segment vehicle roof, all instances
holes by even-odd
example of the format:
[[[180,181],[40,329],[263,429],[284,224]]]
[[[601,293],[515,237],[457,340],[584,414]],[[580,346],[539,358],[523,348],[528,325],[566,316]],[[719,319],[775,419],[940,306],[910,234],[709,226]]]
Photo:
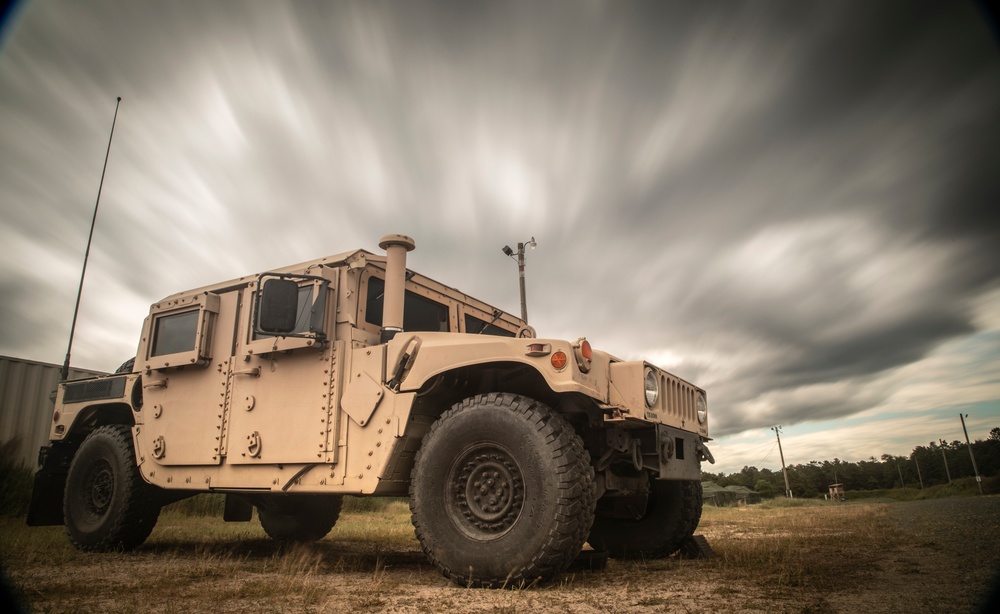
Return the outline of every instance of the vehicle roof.
[[[378,255],[363,249],[356,249],[329,256],[282,267],[261,271],[225,281],[172,294],[156,302],[163,303],[177,298],[206,293],[221,293],[244,287],[253,282],[263,273],[296,274],[308,274],[309,270],[318,267],[339,267],[347,265],[360,269],[371,263],[384,271],[386,259],[385,255]],[[455,300],[476,306],[487,311],[492,311],[495,307],[483,301],[467,294],[458,289],[442,283],[407,268],[407,272],[412,274],[407,278],[418,284],[448,295]],[[504,319],[510,322],[525,324],[520,318],[505,310],[501,310],[504,315]]]

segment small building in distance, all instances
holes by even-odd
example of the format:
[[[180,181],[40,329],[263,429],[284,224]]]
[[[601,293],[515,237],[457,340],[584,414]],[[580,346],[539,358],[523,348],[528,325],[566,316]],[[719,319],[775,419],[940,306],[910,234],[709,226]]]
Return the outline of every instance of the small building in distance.
[[[704,504],[713,505],[720,507],[725,506],[739,506],[760,503],[761,499],[760,494],[745,487],[741,486],[732,486],[722,487],[711,481],[702,482]]]
[[[733,493],[737,499],[737,505],[755,504],[761,502],[761,495],[755,491],[745,487],[733,485],[725,487],[725,491]]]

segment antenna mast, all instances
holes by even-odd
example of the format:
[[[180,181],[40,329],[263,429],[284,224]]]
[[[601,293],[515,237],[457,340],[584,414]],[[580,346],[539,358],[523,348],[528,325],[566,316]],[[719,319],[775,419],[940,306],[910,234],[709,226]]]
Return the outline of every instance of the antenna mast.
[[[68,380],[72,347],[80,304],[83,286],[97,215],[112,141],[121,97],[117,97],[115,111],[104,163],[90,229],[76,300],[66,356],[61,370],[60,381]]]

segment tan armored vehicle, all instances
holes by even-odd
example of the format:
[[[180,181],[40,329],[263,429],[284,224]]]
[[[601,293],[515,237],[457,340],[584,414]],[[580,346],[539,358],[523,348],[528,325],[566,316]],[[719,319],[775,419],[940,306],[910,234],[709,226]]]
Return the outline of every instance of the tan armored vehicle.
[[[514,585],[552,577],[572,562],[586,542],[613,557],[658,557],[670,555],[692,536],[701,515],[700,461],[709,460],[705,391],[643,361],[624,361],[592,348],[588,342],[538,338],[526,322],[406,268],[406,253],[415,247],[409,236],[389,235],[381,240],[384,256],[359,250],[173,295],[151,306],[135,357],[114,375],[68,382],[59,385],[48,446],[41,450],[28,524],[65,524],[70,540],[84,551],[137,548],[149,536],[163,504],[204,492],[225,493],[225,520],[249,521],[255,507],[264,530],[275,540],[318,540],[328,533],[337,521],[343,495],[409,496],[415,533],[429,559],[458,584],[472,586]]]

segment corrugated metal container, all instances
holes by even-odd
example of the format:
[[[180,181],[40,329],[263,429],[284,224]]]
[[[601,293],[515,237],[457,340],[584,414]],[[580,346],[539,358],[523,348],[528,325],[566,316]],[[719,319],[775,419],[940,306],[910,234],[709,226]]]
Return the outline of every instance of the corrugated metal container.
[[[33,470],[36,466],[38,449],[47,442],[53,407],[52,394],[59,382],[61,366],[10,357],[0,356],[0,445],[13,448],[10,452],[12,458]],[[101,372],[70,368],[69,379],[78,379],[104,374]]]

